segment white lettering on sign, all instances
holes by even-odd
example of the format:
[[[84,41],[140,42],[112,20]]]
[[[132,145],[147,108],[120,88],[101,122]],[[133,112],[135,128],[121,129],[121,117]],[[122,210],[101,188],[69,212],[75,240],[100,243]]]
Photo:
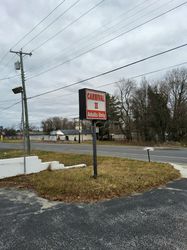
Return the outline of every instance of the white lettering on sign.
[[[90,90],[86,90],[86,113],[87,119],[92,119],[105,120],[107,119],[106,108],[106,93],[97,91]]]

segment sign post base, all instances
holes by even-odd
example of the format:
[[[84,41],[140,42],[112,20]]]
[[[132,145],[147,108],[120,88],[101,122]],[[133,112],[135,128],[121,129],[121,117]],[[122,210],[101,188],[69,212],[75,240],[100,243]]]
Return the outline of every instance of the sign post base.
[[[94,172],[93,176],[96,180],[97,176],[97,155],[96,140],[96,121],[93,120],[92,123],[92,129],[93,145],[93,174]]]

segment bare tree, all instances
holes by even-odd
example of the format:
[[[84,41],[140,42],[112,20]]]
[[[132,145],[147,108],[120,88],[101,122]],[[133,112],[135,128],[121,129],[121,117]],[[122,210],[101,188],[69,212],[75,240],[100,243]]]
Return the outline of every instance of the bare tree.
[[[42,126],[44,132],[48,132],[48,133],[52,131],[53,130],[68,129],[72,129],[76,128],[74,126],[74,122],[70,120],[66,119],[68,118],[56,117],[51,117],[53,118],[49,118],[45,120],[44,120],[41,122]]]
[[[41,122],[41,126],[43,130],[43,131],[48,133],[52,131],[53,129],[53,123],[52,118],[47,118],[49,119],[44,120]]]
[[[165,80],[167,84],[169,92],[169,106],[171,110],[171,117],[170,134],[170,138],[173,140],[180,141],[183,137],[187,135],[187,70],[186,68],[183,68],[179,69],[175,69],[171,71],[166,74]]]
[[[139,140],[147,141],[150,140],[149,130],[148,117],[148,82],[144,77],[141,81],[140,85],[139,87],[135,89],[132,100],[132,107],[134,126],[136,131],[137,137],[138,141]]]
[[[168,104],[168,93],[166,92],[162,82],[158,82],[152,86],[148,85],[148,115],[149,133],[152,140],[163,142],[166,140],[166,135],[167,133],[170,120],[170,111],[167,104]]]
[[[132,123],[133,125],[132,118],[131,105],[132,101],[132,97],[135,86],[135,82],[133,80],[127,79],[122,79],[116,86],[117,90],[115,95],[118,102],[119,122],[120,128],[122,132],[125,136],[127,140],[132,140]]]
[[[120,128],[123,133],[128,140],[132,140],[132,132],[136,132],[138,138],[144,141],[163,141],[167,140],[181,141],[187,139],[187,68],[180,68],[168,72],[161,80],[154,82],[148,82],[144,77],[138,87],[134,81],[122,79],[117,86],[117,90],[115,94],[115,97],[117,101],[115,104]]]

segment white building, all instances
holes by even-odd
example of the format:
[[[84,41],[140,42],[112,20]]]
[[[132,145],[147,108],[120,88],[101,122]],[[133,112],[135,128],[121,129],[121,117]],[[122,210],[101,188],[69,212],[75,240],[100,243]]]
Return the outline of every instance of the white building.
[[[49,140],[52,141],[64,141],[66,139],[64,134],[61,130],[58,130],[50,132],[50,135]]]
[[[79,131],[77,130],[58,130],[50,132],[50,135],[47,135],[43,133],[37,134],[30,134],[30,140],[37,141],[78,141],[79,139]],[[80,133],[80,141],[87,141],[92,140],[92,134],[90,131],[84,130]]]

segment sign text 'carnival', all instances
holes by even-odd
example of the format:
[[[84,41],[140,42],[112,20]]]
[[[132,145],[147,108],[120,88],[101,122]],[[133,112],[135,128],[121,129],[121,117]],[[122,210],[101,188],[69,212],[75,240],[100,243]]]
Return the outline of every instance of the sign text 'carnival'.
[[[104,92],[99,91],[90,89],[82,89],[80,90],[79,91],[79,108],[80,112],[79,112],[81,121],[82,120],[86,119],[89,120],[105,120],[107,119],[106,104],[106,93]]]

